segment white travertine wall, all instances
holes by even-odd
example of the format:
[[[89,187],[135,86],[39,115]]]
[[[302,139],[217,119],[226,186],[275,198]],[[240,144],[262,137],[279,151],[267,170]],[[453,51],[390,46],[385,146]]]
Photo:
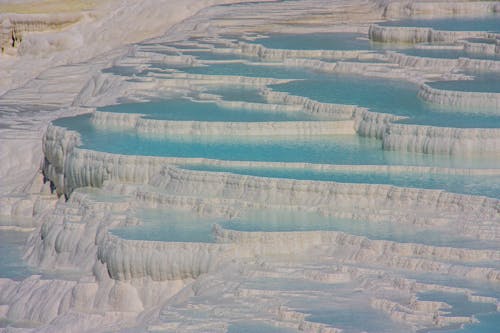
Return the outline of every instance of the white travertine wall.
[[[434,154],[467,155],[493,154],[493,156],[500,154],[500,130],[495,128],[489,129],[463,128],[449,128],[429,126],[398,124],[391,124],[384,133],[383,138],[383,148],[389,150],[399,150],[411,152]]]
[[[431,28],[419,27],[406,27],[384,26],[372,24],[369,30],[369,36],[371,40],[379,42],[392,43],[419,43],[454,42],[460,39],[475,38],[488,38],[491,34],[486,32],[474,31],[445,31],[435,30]]]
[[[421,84],[419,92],[419,97],[429,102],[436,104],[456,107],[473,109],[474,108],[481,108],[500,109],[500,93],[486,92],[479,92],[457,91],[445,90],[434,88],[426,84]]]
[[[108,128],[133,129],[141,136],[160,138],[174,135],[213,136],[281,136],[293,135],[295,136],[314,135],[344,135],[355,134],[353,121],[301,121],[247,122],[223,122],[219,121],[215,122],[191,121],[176,121],[145,119],[136,114],[124,114],[105,112],[96,112],[92,118],[92,123],[99,128]]]
[[[387,55],[390,61],[398,64],[402,66],[416,68],[427,71],[432,71],[436,73],[451,71],[457,69],[472,71],[493,71],[497,72],[500,71],[500,61],[481,59],[462,58],[454,59],[437,58],[413,56],[395,52],[393,51],[387,51]]]

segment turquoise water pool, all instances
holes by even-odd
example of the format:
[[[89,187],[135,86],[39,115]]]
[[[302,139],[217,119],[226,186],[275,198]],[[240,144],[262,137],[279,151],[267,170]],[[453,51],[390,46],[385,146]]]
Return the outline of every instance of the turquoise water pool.
[[[21,280],[36,273],[23,261],[22,257],[24,250],[24,246],[30,233],[24,232],[0,230],[0,278],[7,278],[15,280]]]
[[[494,110],[470,109],[453,110],[452,114],[448,108],[431,105],[418,98],[418,87],[414,84],[400,80],[386,79],[353,75],[320,73],[312,71],[289,67],[254,65],[242,63],[224,63],[200,67],[184,68],[184,72],[209,75],[234,75],[254,77],[269,77],[287,79],[297,79],[291,82],[271,86],[273,90],[287,92],[294,95],[305,96],[321,102],[345,104],[353,104],[367,107],[376,112],[388,113],[411,117],[404,122],[425,125],[467,128],[500,128],[500,115]],[[433,87],[452,90],[466,90],[488,92],[499,92],[500,82],[499,76],[494,73],[472,73],[478,78],[468,81],[454,81],[429,83]],[[246,95],[248,90],[232,88],[224,90],[219,89],[222,93],[223,98],[253,102],[263,102],[263,98],[254,90]],[[208,108],[207,113],[203,113],[199,106],[191,105],[193,111],[182,113],[187,116],[178,119],[207,119],[206,115],[212,114]],[[241,121],[254,118],[252,112],[241,111]],[[308,119],[307,115],[301,114],[302,119]],[[217,89],[213,89],[209,92],[217,93]],[[238,116],[234,114],[234,120],[238,121]],[[283,115],[282,119],[286,120],[287,116]],[[225,113],[217,113],[222,117]]]
[[[227,160],[283,162],[302,162],[326,164],[388,164],[419,165],[449,167],[498,167],[498,159],[494,156],[468,157],[411,153],[392,151],[384,151],[379,140],[351,135],[297,137],[293,136],[285,137],[276,136],[272,137],[241,137],[235,138],[215,137],[171,136],[164,139],[149,138],[140,136],[134,131],[104,130],[95,128],[90,121],[90,115],[85,115],[69,118],[64,118],[54,121],[55,125],[62,126],[80,133],[82,140],[82,148],[118,154],[191,158],[196,157]]]
[[[490,313],[496,311],[496,305],[489,303],[482,303],[470,302],[464,294],[456,293],[438,292],[434,291],[432,292],[424,292],[417,294],[418,299],[422,301],[438,301],[445,302],[452,306],[452,308],[446,311],[449,311],[449,315],[458,316],[468,316],[473,315],[479,313]]]
[[[232,87],[208,88],[204,92],[221,96],[222,100],[227,101],[237,101],[255,103],[267,103],[266,99],[261,95],[259,90],[256,88],[240,86],[236,86]]]
[[[500,176],[465,176],[422,173],[406,173],[402,172],[388,173],[361,172],[351,171],[319,171],[299,169],[271,168],[216,167],[204,165],[190,165],[182,167],[191,170],[196,170],[222,172],[228,172],[245,175],[249,175],[265,177],[309,180],[330,181],[350,183],[383,184],[406,187],[433,189],[442,189],[450,192],[475,195],[482,195],[500,199]]]
[[[492,312],[488,313],[476,314],[475,317],[480,323],[467,324],[462,328],[449,329],[431,330],[427,331],[430,333],[497,333],[500,326],[500,314],[497,312]]]
[[[473,80],[447,81],[440,81],[429,83],[430,86],[436,88],[445,90],[466,91],[478,92],[499,93],[500,95],[500,73],[491,73],[483,72],[481,73],[467,73],[475,76]],[[500,117],[499,119],[499,127],[500,125]],[[497,111],[500,113],[500,110]]]
[[[496,44],[496,39],[494,38],[469,38],[465,40],[472,43],[481,43],[492,44]]]
[[[110,232],[120,237],[125,239],[178,242],[214,242],[212,231],[213,224],[218,222],[218,220],[199,216],[193,213],[184,211],[162,209],[152,210],[145,210],[139,210],[136,216],[141,220],[143,224],[139,226],[130,226],[114,229]]]
[[[194,242],[211,243],[215,241],[212,230],[215,223],[226,229],[247,232],[284,232],[307,231],[338,231],[374,239],[402,242],[418,242],[424,244],[438,246],[455,246],[473,248],[496,248],[497,244],[475,240],[458,235],[450,235],[442,233],[438,233],[434,230],[414,229],[396,223],[380,222],[368,222],[360,220],[341,219],[323,216],[316,213],[279,209],[243,209],[239,216],[232,219],[202,216],[192,212],[173,209],[142,209],[137,212],[136,216],[142,223],[141,225],[116,228],[110,231],[115,235],[125,239],[170,242]]]
[[[373,330],[381,333],[404,332],[408,330],[408,328],[391,320],[389,316],[385,313],[374,309],[370,309],[368,304],[364,304],[364,309],[357,308],[362,306],[359,302],[354,305],[357,311],[353,311],[350,307],[344,308],[337,308],[329,309],[325,307],[319,308],[299,308],[300,310],[309,314],[306,318],[306,320],[329,325],[341,329],[346,332],[368,331]],[[362,321],[358,319],[363,318]]]
[[[256,64],[248,64],[241,62],[243,63],[225,63],[206,65],[208,66],[191,67],[183,69],[183,71],[192,74],[215,75],[245,76],[248,77],[262,77],[280,79],[300,79],[308,77],[314,77],[316,74],[310,71],[298,68],[282,66],[262,65]]]
[[[98,108],[99,111],[118,113],[139,113],[145,115],[145,118],[150,119],[179,121],[238,122],[258,122],[279,121],[318,120],[317,118],[309,114],[302,112],[289,112],[263,111],[252,111],[241,109],[233,109],[221,107],[214,103],[201,102],[197,102],[186,99],[172,99],[170,100],[158,100],[149,102],[122,104]]]
[[[121,76],[126,76],[128,77],[140,73],[140,70],[132,66],[112,66],[110,67],[102,70],[103,73],[108,73]]]
[[[429,27],[438,30],[461,31],[479,31],[500,32],[500,15],[489,15],[481,17],[457,17],[433,19],[408,19],[384,22],[379,24],[383,26],[414,27]]]
[[[500,324],[500,312],[496,312],[496,305],[489,303],[470,302],[464,294],[457,294],[435,291],[422,292],[417,295],[419,300],[443,301],[453,306],[451,309],[445,310],[456,316],[465,315],[469,316],[472,315],[480,322],[466,324],[461,328],[455,325],[448,328],[427,330],[424,332],[433,333],[496,333]],[[467,288],[475,291],[475,294],[479,295],[500,298],[500,290],[497,284],[493,283],[481,283],[451,277],[446,275],[428,275],[424,277],[412,276],[419,281],[426,283],[433,283],[443,285],[452,285],[461,288]]]
[[[418,98],[418,86],[399,80],[382,79],[349,75],[330,75],[302,81],[297,81],[271,86],[273,90],[304,96],[322,102],[329,103],[352,104],[367,107],[373,111],[411,117],[409,122],[427,125],[466,128],[500,128],[500,115],[491,115],[488,110],[456,110],[451,114],[448,109],[431,105]],[[454,81],[448,84],[448,90],[465,84],[460,81]],[[487,86],[489,81],[485,77],[484,81],[475,81],[480,86]],[[473,86],[475,82],[470,82],[464,85]],[[491,82],[496,82],[496,78]]]

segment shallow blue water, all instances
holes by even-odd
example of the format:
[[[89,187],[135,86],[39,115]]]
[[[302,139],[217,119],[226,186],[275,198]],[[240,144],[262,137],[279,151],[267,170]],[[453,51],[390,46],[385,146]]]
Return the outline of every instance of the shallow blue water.
[[[266,277],[264,278],[255,278],[245,281],[241,284],[242,288],[254,290],[279,290],[286,300],[284,304],[286,307],[304,314],[307,321],[320,323],[343,329],[346,333],[370,331],[391,333],[396,332],[407,332],[408,326],[390,320],[386,314],[371,307],[369,295],[360,289],[358,282],[325,283],[298,278],[278,278]]]
[[[500,73],[487,73],[483,72],[481,73],[467,73],[475,76],[473,80],[445,81],[441,81],[433,82],[429,83],[430,86],[436,88],[446,90],[464,91],[481,92],[487,92],[500,93]],[[500,110],[497,112],[500,113]]]
[[[143,223],[138,226],[130,226],[112,229],[112,233],[124,239],[172,242],[197,242],[210,243],[214,242],[212,230],[214,224],[218,224],[226,229],[248,232],[262,231],[266,232],[323,231],[339,231],[375,239],[403,242],[418,242],[423,244],[439,246],[454,246],[474,248],[497,248],[496,244],[469,239],[456,235],[449,235],[421,229],[414,230],[395,223],[379,222],[369,222],[358,220],[339,219],[320,215],[316,213],[274,209],[256,210],[248,209],[242,210],[241,215],[232,219],[201,216],[191,212],[169,209],[145,209],[139,210],[136,215]]]
[[[250,87],[240,86],[236,86],[232,87],[209,88],[204,92],[214,94],[221,96],[223,100],[228,101],[238,101],[254,103],[267,103],[266,99],[260,94],[258,89]]]
[[[458,316],[469,316],[473,315],[480,322],[478,323],[467,324],[462,328],[456,327],[452,327],[448,329],[434,330],[426,331],[430,333],[497,333],[500,326],[500,313],[496,311],[496,307],[494,304],[484,303],[476,303],[468,301],[465,295],[440,292],[427,292],[423,293],[419,293],[418,296],[419,300],[438,301],[446,302],[453,307],[450,309],[446,309],[451,315]]]
[[[217,223],[217,219],[203,218],[191,212],[159,209],[157,210],[142,210],[138,212],[137,217],[144,223],[139,226],[130,226],[114,229],[110,232],[120,237],[126,239],[177,242],[213,242],[212,229],[213,224]]]
[[[184,68],[183,71],[192,74],[215,75],[228,75],[235,76],[258,77],[262,77],[280,79],[298,79],[316,76],[313,72],[298,68],[282,66],[262,65],[255,64],[255,65],[240,63],[219,63],[205,66]]]
[[[251,232],[256,231],[275,232],[308,231],[322,230],[327,231],[339,231],[361,236],[365,236],[371,239],[378,239],[402,242],[418,242],[424,244],[444,246],[455,245],[475,247],[484,245],[472,240],[466,240],[465,238],[439,234],[433,231],[419,230],[412,230],[397,224],[380,222],[381,223],[325,217],[315,213],[279,210],[248,211],[240,218],[235,219],[222,222],[220,225],[227,229]]]
[[[314,120],[318,120],[314,116],[301,112],[294,112],[256,111],[252,111],[241,109],[231,109],[218,106],[214,103],[196,102],[185,99],[175,99],[171,100],[162,100],[140,103],[121,104],[99,108],[97,109],[101,111],[119,113],[137,113],[144,114],[145,118],[152,119],[180,121],[206,121],[211,122],[216,121],[239,122],[256,122],[279,121]]]
[[[489,15],[482,17],[456,17],[436,19],[410,19],[391,21],[380,23],[383,26],[397,26],[420,27],[429,27],[438,30],[463,31],[479,31],[500,32],[500,15]]]
[[[390,333],[394,332],[395,328],[394,326],[402,326],[402,325],[392,321],[386,313],[372,309],[367,306],[363,310],[356,307],[356,311],[350,308],[344,309],[336,309],[338,308],[329,309],[325,308],[321,309],[303,309],[301,310],[307,313],[311,313],[306,318],[308,321],[321,323],[333,326],[334,327],[343,329],[346,332],[373,331],[383,333]],[[401,327],[399,327],[398,332],[403,332],[408,330]]]
[[[9,278],[15,280],[21,280],[35,273],[23,260],[22,257],[24,246],[29,235],[29,233],[23,232],[0,230],[0,278]]]
[[[205,137],[175,136],[165,139],[145,138],[132,131],[117,131],[96,129],[91,123],[89,115],[73,117],[56,120],[54,124],[79,132],[82,138],[82,148],[118,154],[133,155],[177,157],[198,157],[228,160],[284,162],[303,162],[327,164],[393,164],[456,167],[498,167],[498,158],[485,156],[469,158],[457,156],[408,153],[382,150],[380,140],[352,135],[296,137]]]
[[[364,77],[352,75],[330,75],[302,81],[293,81],[285,84],[273,85],[271,89],[297,95],[305,96],[318,101],[328,103],[353,104],[367,107],[374,111],[411,117],[410,122],[438,126],[469,128],[496,128],[500,127],[500,116],[489,115],[489,109],[480,114],[481,110],[464,110],[451,113],[446,109],[431,105],[418,98],[418,86],[404,81]],[[463,83],[450,83],[449,88],[460,87]],[[480,85],[488,85],[488,80],[481,81]]]
[[[455,329],[447,330],[431,330],[427,332],[434,333],[498,333],[500,325],[500,313],[496,312],[491,312],[489,313],[475,315],[476,319],[480,321],[479,323],[469,324],[464,325],[464,328]]]
[[[140,70],[136,69],[135,67],[129,66],[112,66],[110,67],[102,70],[103,73],[110,73],[115,75],[124,76],[132,76],[132,75],[140,73]]]
[[[488,313],[496,311],[496,305],[488,303],[477,303],[468,301],[467,297],[463,294],[450,293],[433,291],[434,292],[423,292],[417,294],[418,299],[424,301],[438,301],[445,302],[453,307],[444,311],[449,311],[449,315],[456,316],[468,316],[473,315],[477,313]]]
[[[204,165],[193,165],[184,167],[191,170],[197,170],[221,172],[229,172],[238,174],[278,178],[311,180],[330,181],[350,183],[385,184],[406,187],[433,189],[442,189],[451,192],[475,195],[482,195],[500,199],[500,176],[467,176],[420,173],[377,173],[349,171],[348,172],[336,171],[319,171],[299,169],[271,168],[216,167]]]
[[[465,40],[472,43],[481,43],[492,44],[496,44],[496,39],[494,38],[469,38]]]

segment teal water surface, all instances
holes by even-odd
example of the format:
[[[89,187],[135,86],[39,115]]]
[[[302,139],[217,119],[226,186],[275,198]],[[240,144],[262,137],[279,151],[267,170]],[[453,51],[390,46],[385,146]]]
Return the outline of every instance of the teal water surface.
[[[220,172],[229,172],[237,174],[265,177],[308,180],[331,181],[349,183],[383,184],[406,187],[433,189],[440,189],[456,193],[487,196],[500,199],[500,176],[486,176],[452,175],[421,173],[417,173],[395,172],[391,173],[381,172],[381,173],[366,171],[319,171],[303,169],[281,168],[266,168],[218,167],[203,165],[189,165],[182,167],[191,170],[209,171]]]
[[[229,160],[281,162],[301,162],[327,164],[393,164],[439,166],[444,167],[477,167],[486,168],[498,166],[498,159],[494,156],[459,156],[423,154],[392,151],[384,151],[379,140],[351,135],[320,136],[250,137],[229,138],[225,137],[211,137],[173,136],[162,139],[142,137],[134,131],[125,131],[96,129],[90,122],[90,115],[85,115],[69,118],[64,118],[54,121],[55,125],[62,126],[80,133],[82,140],[82,148],[118,154],[133,155],[216,159]]]
[[[480,322],[478,323],[465,324],[463,328],[432,330],[427,331],[430,333],[497,333],[500,326],[500,312],[492,312],[488,313],[476,314],[475,317]]]
[[[215,223],[226,229],[247,232],[285,232],[308,231],[338,231],[374,239],[402,242],[418,242],[424,244],[438,246],[454,246],[474,248],[496,248],[498,245],[467,238],[459,235],[451,235],[423,229],[411,229],[397,223],[379,222],[370,222],[359,220],[341,219],[320,215],[316,213],[281,209],[243,209],[236,218],[222,218],[202,216],[192,212],[172,209],[144,209],[137,212],[136,217],[142,221],[142,225],[116,228],[110,232],[125,239],[171,242],[194,242],[211,243],[215,241],[212,230]]]
[[[466,128],[500,128],[500,115],[494,115],[488,110],[456,110],[451,114],[448,109],[431,105],[418,98],[418,86],[401,80],[382,79],[352,75],[330,75],[301,81],[296,81],[270,86],[274,90],[307,97],[325,103],[353,104],[369,108],[373,111],[411,117],[410,122],[425,125]],[[498,78],[485,77],[482,81],[477,81],[466,83],[471,86],[476,83],[481,86],[494,85]],[[462,80],[447,84],[449,89],[463,86]]]
[[[267,103],[266,99],[261,95],[259,90],[256,88],[241,86],[235,86],[231,87],[226,85],[225,87],[213,88],[207,88],[204,92],[221,96],[222,100],[229,101],[237,101],[253,103]]]
[[[292,112],[260,111],[254,111],[242,109],[236,109],[221,107],[214,103],[208,102],[199,102],[186,99],[171,99],[169,100],[158,100],[149,102],[122,104],[115,105],[98,108],[99,111],[118,113],[137,113],[145,115],[145,118],[150,119],[179,121],[232,122],[258,122],[281,121],[290,121],[319,120],[312,115],[301,112]]]
[[[24,261],[22,257],[24,250],[24,246],[30,233],[24,232],[0,230],[0,278],[7,278],[15,280],[21,280],[35,273]]]
[[[492,73],[483,72],[479,73],[466,73],[474,76],[475,77],[471,80],[440,81],[429,83],[430,86],[438,89],[460,91],[464,91],[492,93],[496,93],[500,94],[500,73]],[[500,110],[498,110],[499,115],[500,114]]]
[[[279,79],[299,79],[307,77],[312,77],[315,75],[313,72],[298,68],[274,65],[264,65],[256,63],[246,63],[242,62],[240,63],[220,63],[203,66],[185,68],[183,71],[192,74],[215,75],[243,76],[250,77],[259,77]]]

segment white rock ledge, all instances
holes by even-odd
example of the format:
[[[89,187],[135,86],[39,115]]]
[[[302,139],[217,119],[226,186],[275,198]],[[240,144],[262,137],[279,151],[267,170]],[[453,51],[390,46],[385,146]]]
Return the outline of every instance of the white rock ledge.
[[[485,109],[492,108],[490,109],[500,110],[500,93],[486,92],[479,92],[459,91],[445,90],[434,88],[426,84],[421,84],[418,95],[423,99],[428,102],[440,105],[463,108],[481,108]]]
[[[104,128],[131,129],[136,131],[139,135],[143,136],[159,138],[173,135],[214,136],[298,136],[325,135],[351,135],[355,134],[353,121],[285,121],[263,122],[223,122],[219,121],[215,122],[195,121],[177,121],[146,119],[142,118],[140,114],[125,114],[96,111],[92,118],[92,123],[99,128]]]
[[[371,40],[378,42],[391,43],[418,43],[453,42],[461,39],[476,38],[487,38],[494,35],[490,33],[478,31],[447,31],[435,30],[431,28],[421,27],[408,27],[386,26],[371,24],[368,34]]]

